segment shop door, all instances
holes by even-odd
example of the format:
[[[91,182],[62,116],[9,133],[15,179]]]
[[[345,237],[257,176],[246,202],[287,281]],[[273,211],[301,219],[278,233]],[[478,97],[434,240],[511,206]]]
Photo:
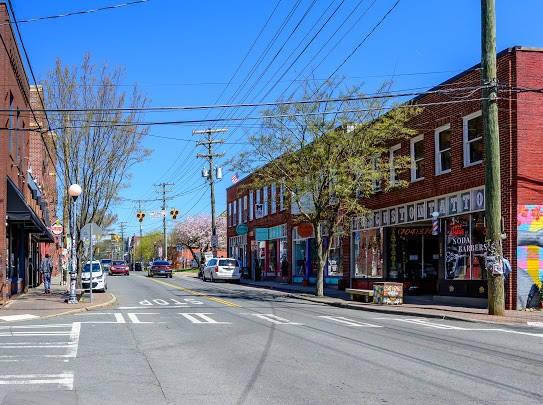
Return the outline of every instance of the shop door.
[[[409,235],[407,242],[408,248],[407,250],[408,254],[406,271],[405,275],[407,279],[416,280],[436,280],[439,257],[439,249],[438,236],[425,234],[426,235]]]

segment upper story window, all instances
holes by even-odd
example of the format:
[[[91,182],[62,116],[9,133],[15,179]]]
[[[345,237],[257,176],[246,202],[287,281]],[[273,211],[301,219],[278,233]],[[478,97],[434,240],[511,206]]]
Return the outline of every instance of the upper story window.
[[[263,196],[262,200],[263,206],[263,216],[267,216],[268,214],[268,187],[266,186],[264,187],[263,188]]]
[[[277,212],[277,188],[275,183],[273,183],[271,187],[271,206],[270,211],[272,214]]]
[[[451,132],[450,128],[450,124],[440,127],[435,130],[436,164],[436,175],[447,173],[451,172],[451,145],[450,136]]]
[[[253,214],[254,216],[253,209],[253,192],[251,191],[249,195],[249,220],[252,221],[253,219]]]
[[[242,205],[242,198],[239,198],[238,201],[238,223],[242,223],[242,212],[243,214]]]
[[[228,226],[232,226],[232,203],[228,203]]]
[[[464,154],[464,167],[474,165],[482,162],[483,154],[483,125],[482,112],[478,111],[463,118],[463,132]]]
[[[379,163],[380,157],[378,156],[374,156],[371,161],[372,169],[372,190],[373,192],[377,192],[382,190],[382,183],[380,177]]]
[[[423,178],[424,151],[423,145],[424,137],[421,135],[411,139],[410,143],[411,165],[411,180],[412,182],[424,179]]]
[[[13,104],[14,98],[11,92],[10,91],[9,106],[9,152],[13,154]]]
[[[279,210],[281,211],[285,210],[285,189],[284,184],[280,184],[279,197]]]
[[[232,205],[232,226],[233,226],[237,224],[236,220],[237,216],[237,203],[235,199]]]
[[[248,198],[246,194],[243,198],[243,223],[246,223],[248,219]]]
[[[400,148],[401,148],[401,144],[398,144],[390,148],[389,153],[390,176],[390,184],[391,186],[395,186],[399,180],[397,170],[397,159]]]

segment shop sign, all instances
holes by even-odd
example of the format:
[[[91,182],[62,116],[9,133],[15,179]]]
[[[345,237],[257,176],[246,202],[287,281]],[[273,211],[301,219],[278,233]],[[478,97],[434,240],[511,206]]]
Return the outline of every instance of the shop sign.
[[[256,241],[265,241],[269,239],[269,232],[268,228],[255,228],[255,237]]]
[[[238,224],[236,227],[236,231],[238,235],[243,235],[247,234],[248,230],[248,226],[244,224]]]
[[[412,228],[397,228],[398,235],[401,236],[424,235],[431,235],[432,233],[432,228],[430,227],[414,227]]]
[[[396,225],[422,221],[433,220],[432,213],[439,212],[440,217],[453,216],[473,212],[479,212],[485,210],[485,189],[482,187],[477,189],[465,190],[457,193],[435,197],[431,199],[415,201],[410,203],[364,214],[351,218],[351,228],[353,231],[379,227],[389,225]]]
[[[52,235],[58,236],[62,234],[63,230],[63,226],[57,221],[54,225],[51,226],[51,232],[54,234]]]
[[[255,204],[255,218],[257,218],[258,219],[263,217],[263,204]]]
[[[312,236],[313,234],[313,226],[309,223],[306,222],[299,224],[297,230],[299,236],[303,238],[308,238]]]

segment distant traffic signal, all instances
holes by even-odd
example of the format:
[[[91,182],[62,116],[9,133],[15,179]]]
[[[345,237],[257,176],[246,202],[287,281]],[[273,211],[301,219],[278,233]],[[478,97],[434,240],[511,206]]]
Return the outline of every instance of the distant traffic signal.
[[[176,219],[178,214],[179,214],[179,211],[177,209],[173,209],[170,211],[170,215],[171,214],[173,219]]]
[[[145,213],[143,212],[139,212],[137,213],[137,217],[139,221],[139,222],[143,222],[144,216],[145,218]]]

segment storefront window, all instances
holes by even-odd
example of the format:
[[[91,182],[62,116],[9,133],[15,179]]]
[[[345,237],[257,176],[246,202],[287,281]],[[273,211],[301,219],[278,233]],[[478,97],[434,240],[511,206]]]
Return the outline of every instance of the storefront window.
[[[445,278],[451,280],[485,279],[486,277],[484,269],[486,252],[487,246],[485,242],[485,237],[486,231],[483,225],[483,213],[472,215],[465,215],[446,219],[446,271]]]
[[[295,258],[293,265],[293,275],[298,276],[305,276],[306,247],[306,240],[298,240],[294,242],[294,246]]]
[[[383,247],[382,228],[360,231],[353,232],[352,237],[354,268],[354,277],[382,278],[383,274],[383,256],[382,258]]]
[[[342,268],[340,264],[341,256],[340,252],[341,250],[341,240],[340,236],[335,236],[331,239],[331,243],[328,264],[328,276],[342,276],[343,274]]]

